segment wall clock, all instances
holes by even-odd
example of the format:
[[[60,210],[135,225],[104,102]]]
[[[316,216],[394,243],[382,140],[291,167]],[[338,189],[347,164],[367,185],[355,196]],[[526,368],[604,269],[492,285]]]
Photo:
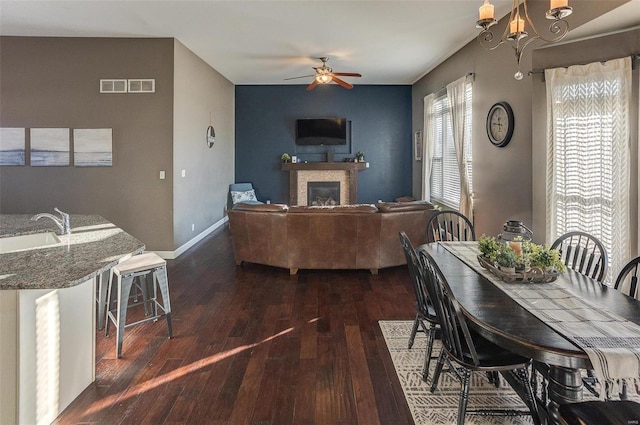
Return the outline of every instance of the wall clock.
[[[507,102],[498,102],[491,107],[488,113],[486,123],[486,129],[488,137],[492,144],[498,147],[504,147],[510,142],[514,129],[514,117],[512,109]]]

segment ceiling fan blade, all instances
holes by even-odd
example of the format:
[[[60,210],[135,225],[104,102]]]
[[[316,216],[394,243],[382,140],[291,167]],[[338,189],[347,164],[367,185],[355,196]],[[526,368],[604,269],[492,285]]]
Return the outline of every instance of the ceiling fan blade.
[[[310,75],[302,76],[286,78],[283,80],[290,80],[295,79],[306,78],[315,77],[315,74]]]
[[[353,87],[354,86],[338,78],[334,76],[332,76],[332,80],[341,86],[346,89],[352,89]]]
[[[309,91],[313,90],[318,83],[317,80],[313,79],[315,80],[308,86],[306,90]]]
[[[361,74],[357,73],[348,73],[334,72],[333,75],[342,76],[357,77],[361,77]]]

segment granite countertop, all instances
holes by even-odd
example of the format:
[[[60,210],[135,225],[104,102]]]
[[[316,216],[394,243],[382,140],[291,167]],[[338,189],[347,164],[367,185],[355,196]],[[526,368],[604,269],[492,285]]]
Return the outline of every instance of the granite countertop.
[[[144,252],[145,247],[143,243],[100,216],[96,215],[70,215],[71,234],[58,235],[60,242],[49,246],[15,252],[0,254],[0,290],[33,289],[57,289],[75,286],[114,266],[122,256]],[[0,237],[6,237],[51,231],[57,234],[58,228],[50,219],[42,218],[36,222],[30,221],[31,215],[16,215],[0,214]]]

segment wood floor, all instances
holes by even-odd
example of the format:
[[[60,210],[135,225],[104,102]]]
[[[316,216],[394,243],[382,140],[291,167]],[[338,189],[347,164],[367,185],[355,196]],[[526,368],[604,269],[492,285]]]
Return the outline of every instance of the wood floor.
[[[151,322],[126,329],[122,359],[115,359],[114,331],[107,339],[102,332],[97,332],[96,379],[56,420],[56,424],[180,424],[251,425],[324,424],[400,425],[413,423],[377,322],[381,320],[412,320],[414,312],[414,298],[405,267],[385,269],[375,276],[366,271],[300,271],[297,276],[290,276],[288,270],[250,264],[238,267],[234,264],[230,233],[225,225],[175,260],[168,261],[174,338],[169,341],[165,321]],[[142,314],[130,310],[130,315]]]

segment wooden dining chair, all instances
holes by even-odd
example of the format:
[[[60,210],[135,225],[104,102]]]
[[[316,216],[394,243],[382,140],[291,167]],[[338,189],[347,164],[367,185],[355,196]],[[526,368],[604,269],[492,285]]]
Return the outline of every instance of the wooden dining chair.
[[[418,248],[418,255],[425,284],[435,309],[442,335],[442,348],[432,380],[431,391],[435,392],[444,364],[449,360],[455,376],[461,381],[457,425],[464,424],[466,414],[519,415],[531,415],[535,424],[540,424],[534,393],[530,383],[528,369],[532,360],[516,354],[489,341],[468,327],[460,306],[440,269],[429,253],[423,248]],[[467,410],[471,375],[472,371],[500,372],[519,395],[528,407],[528,411],[484,409]]]
[[[640,299],[640,295],[638,291],[638,279],[640,268],[640,257],[637,257],[626,264],[618,275],[614,285],[615,289],[633,298]]]
[[[439,211],[431,218],[427,225],[427,242],[448,241],[475,241],[476,239],[474,226],[466,216],[456,211]]]
[[[573,231],[565,234],[556,239],[550,248],[560,250],[562,262],[568,267],[583,275],[587,276],[603,283],[606,277],[608,266],[608,258],[607,253],[602,243],[595,237],[587,233],[579,231]]]
[[[399,234],[401,243],[404,249],[409,273],[413,286],[416,299],[416,314],[408,344],[408,349],[412,348],[416,334],[419,330],[427,335],[428,339],[423,368],[422,373],[422,379],[426,382],[428,378],[430,364],[432,357],[434,341],[438,325],[437,317],[435,311],[426,291],[419,278],[420,266],[418,258],[414,248],[410,240],[404,231]],[[426,328],[425,322],[429,322],[429,329]]]

